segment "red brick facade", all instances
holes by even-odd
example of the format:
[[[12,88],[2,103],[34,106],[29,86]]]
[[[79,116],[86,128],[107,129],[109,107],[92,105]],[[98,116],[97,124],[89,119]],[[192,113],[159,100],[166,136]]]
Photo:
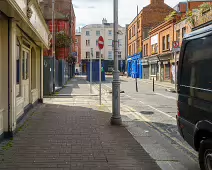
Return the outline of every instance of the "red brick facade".
[[[147,6],[143,8],[141,12],[139,13],[138,17],[135,18],[128,27],[128,55],[130,55],[130,56],[141,51],[142,51],[142,45],[143,45],[142,41],[144,37],[145,39],[150,28],[155,26],[164,20],[164,19],[173,9],[164,3],[164,0],[150,0],[150,5]],[[137,24],[138,22],[138,37],[136,36]]]

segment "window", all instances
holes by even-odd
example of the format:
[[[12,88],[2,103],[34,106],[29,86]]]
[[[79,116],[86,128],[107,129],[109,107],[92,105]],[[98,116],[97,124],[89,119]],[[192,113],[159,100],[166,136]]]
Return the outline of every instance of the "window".
[[[154,54],[158,53],[158,44],[153,44],[152,47],[152,54]]]
[[[100,58],[100,52],[97,51],[96,54],[96,58]]]
[[[132,52],[131,49],[131,44],[129,47],[129,54],[130,56]]]
[[[112,51],[108,51],[108,59],[113,59]]]
[[[211,68],[212,62],[212,57],[211,59],[212,53],[211,45],[212,43],[212,36],[208,36],[199,39],[193,40],[189,42],[188,43],[185,50],[183,61],[182,73],[180,74],[182,75],[181,80],[181,84],[184,85],[191,86],[199,88],[212,90],[212,81],[211,83],[212,77],[212,72],[208,69]],[[199,90],[197,90],[198,94],[202,94],[198,97],[204,96],[203,91]],[[187,93],[190,93],[189,89],[187,89]],[[211,97],[210,100],[212,101]]]
[[[146,44],[146,56],[148,56],[148,44]]]
[[[170,48],[170,35],[167,35],[166,38],[166,49],[169,50]]]
[[[134,55],[136,52],[136,41],[134,44]]]
[[[180,30],[177,30],[176,33],[176,41],[180,42]]]
[[[96,31],[96,36],[100,36],[100,31]]]
[[[186,27],[185,27],[183,28],[182,29],[182,37],[183,39],[186,34]]]
[[[121,59],[121,52],[118,52],[118,59]]]
[[[140,27],[140,19],[138,22],[138,30]]]
[[[109,39],[108,42],[108,46],[112,46],[113,42],[112,39]]]
[[[144,46],[143,49],[144,47],[143,53],[145,57],[146,55],[146,45],[144,45]]]
[[[101,54],[101,58],[103,59],[103,54]]]
[[[90,58],[90,52],[86,52],[86,58]]]
[[[108,32],[108,36],[112,36],[112,30],[109,30]]]
[[[118,47],[121,47],[122,45],[122,40],[120,38],[118,41]]]
[[[90,46],[90,40],[86,40],[86,46]]]
[[[78,43],[78,39],[76,37],[75,41],[76,45]]]
[[[29,75],[28,74],[29,69],[28,71],[28,65],[29,53],[24,50],[22,54],[23,54],[22,61],[22,78],[23,80],[27,80]]]
[[[90,31],[86,31],[86,36],[90,36]]]
[[[132,36],[131,32],[131,28],[129,31],[129,38],[130,40]]]
[[[98,40],[96,40],[96,46],[98,46]]]
[[[133,36],[135,36],[135,32],[136,32],[135,28],[135,24],[133,27]]]
[[[162,44],[163,42],[162,47],[163,52],[164,51],[166,47],[166,40],[164,35],[162,38]]]

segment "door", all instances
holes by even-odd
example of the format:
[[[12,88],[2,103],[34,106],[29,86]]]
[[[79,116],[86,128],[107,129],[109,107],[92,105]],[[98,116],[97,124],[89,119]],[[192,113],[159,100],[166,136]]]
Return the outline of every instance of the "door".
[[[29,79],[29,51],[30,50],[24,49],[22,51],[22,87],[24,102],[24,107],[28,105],[29,103],[30,90]]]

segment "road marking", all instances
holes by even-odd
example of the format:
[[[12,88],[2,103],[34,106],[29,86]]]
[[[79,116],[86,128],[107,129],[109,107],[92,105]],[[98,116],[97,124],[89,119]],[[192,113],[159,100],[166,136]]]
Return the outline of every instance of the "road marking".
[[[172,116],[171,116],[168,114],[150,105],[148,105],[141,101],[139,101],[140,103],[148,107],[149,107],[154,110],[167,116],[172,119],[176,120],[176,118]],[[136,99],[126,94],[124,95],[132,99]],[[108,85],[104,85],[106,86],[110,88],[112,88],[108,86]],[[159,92],[158,94],[160,94]],[[162,94],[161,93],[161,95],[162,95]],[[172,99],[173,99],[173,98],[172,97]],[[176,100],[176,99],[175,98],[175,100]]]
[[[169,96],[164,95],[160,93],[154,93],[156,94],[164,97],[170,99],[177,100],[175,97]]]

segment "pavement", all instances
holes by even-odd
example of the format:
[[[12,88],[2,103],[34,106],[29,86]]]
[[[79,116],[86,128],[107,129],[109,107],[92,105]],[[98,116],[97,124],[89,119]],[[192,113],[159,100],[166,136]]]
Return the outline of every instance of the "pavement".
[[[79,94],[79,96],[75,95],[68,97],[61,98],[57,97],[44,98],[44,104],[39,104],[29,112],[22,123],[18,125],[18,131],[12,139],[3,141],[0,145],[0,169],[22,169],[20,170],[48,169],[55,170],[53,169],[96,170],[114,170],[154,170],[165,169],[170,170],[170,165],[176,170],[177,162],[170,163],[166,160],[170,155],[165,155],[158,143],[153,137],[155,132],[151,130],[148,126],[137,117],[126,107],[122,107],[121,111],[123,122],[123,126],[111,126],[109,122],[111,115],[111,100],[107,99],[107,94],[103,95],[103,105],[99,106],[97,96],[87,95],[89,92],[89,87],[86,81],[82,78],[78,77],[68,82],[66,87],[59,92],[59,94]],[[158,157],[156,161],[154,154]],[[96,90],[94,87],[94,94]]]
[[[138,81],[138,93],[136,90],[135,79],[120,77],[121,84],[120,89],[126,93],[120,94],[121,98],[121,115],[127,114],[135,117],[131,119],[131,124],[136,130],[135,134],[140,133],[144,131],[148,131],[149,138],[137,140],[144,149],[150,154],[153,159],[155,159],[160,168],[169,170],[174,169],[185,170],[183,169],[191,170],[199,170],[198,159],[197,152],[192,149],[183,139],[180,135],[177,128],[176,116],[177,112],[177,93],[172,93],[166,90],[167,87],[161,86],[155,86],[155,91],[152,90],[152,86],[144,81]],[[107,80],[102,85],[102,91],[110,91],[112,88],[112,78],[107,76]],[[105,101],[110,104],[112,95],[109,93],[105,95]],[[98,90],[98,85],[96,85],[96,89]]]

